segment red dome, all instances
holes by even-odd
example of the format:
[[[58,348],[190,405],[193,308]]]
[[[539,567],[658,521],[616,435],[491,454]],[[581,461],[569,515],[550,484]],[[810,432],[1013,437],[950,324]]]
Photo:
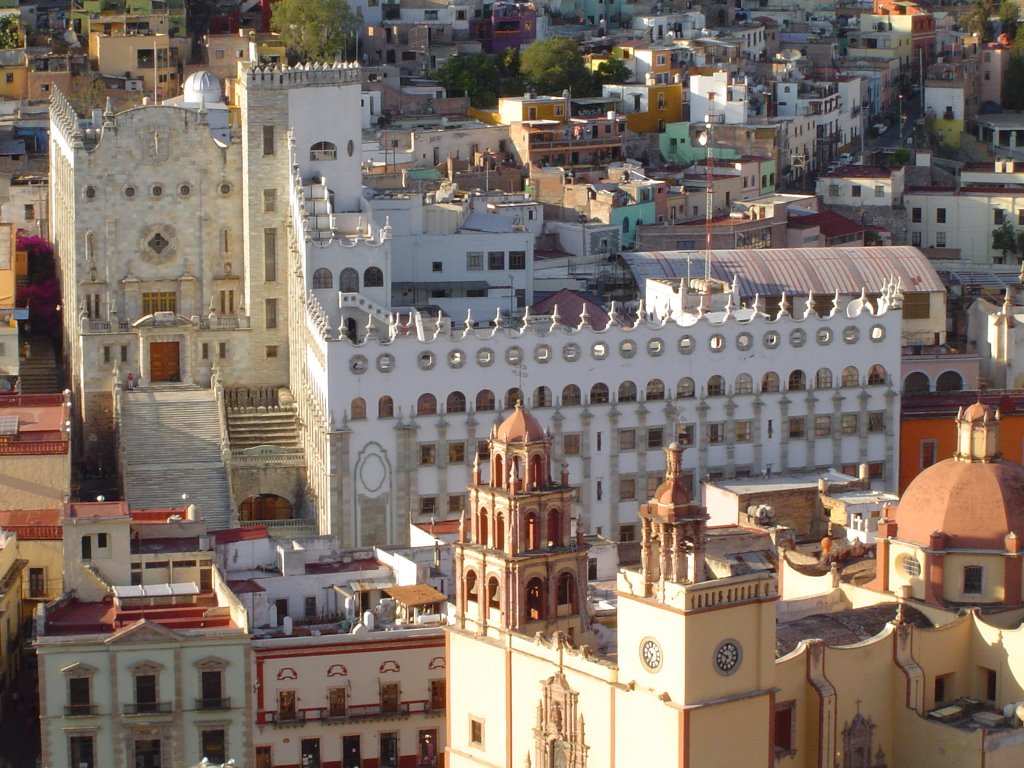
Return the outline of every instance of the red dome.
[[[1024,537],[1024,467],[1009,461],[972,462],[954,459],[948,459],[930,467],[916,477],[905,492],[894,514],[898,527],[896,538],[928,547],[932,532],[942,532],[948,537],[947,548],[1005,549],[1004,537],[1011,532]]]
[[[517,403],[512,414],[498,427],[495,438],[498,442],[511,443],[523,443],[543,441],[547,440],[547,434],[539,421],[522,408],[521,403]]]

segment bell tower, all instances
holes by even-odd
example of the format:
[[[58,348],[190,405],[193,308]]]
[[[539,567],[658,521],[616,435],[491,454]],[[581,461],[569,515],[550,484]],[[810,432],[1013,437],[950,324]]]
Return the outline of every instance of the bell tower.
[[[517,404],[513,413],[491,432],[489,444],[490,480],[484,481],[477,457],[468,491],[469,521],[461,520],[459,538],[455,545],[456,599],[459,627],[485,633],[507,630],[528,634],[562,632],[577,644],[589,631],[590,619],[587,598],[587,549],[580,529],[572,536],[571,519],[577,490],[569,485],[567,469],[563,468],[557,481],[551,474],[551,438],[532,415]]]

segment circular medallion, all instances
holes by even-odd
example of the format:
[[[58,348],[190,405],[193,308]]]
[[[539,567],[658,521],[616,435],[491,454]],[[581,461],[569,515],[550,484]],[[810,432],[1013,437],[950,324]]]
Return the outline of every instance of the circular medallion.
[[[640,648],[640,657],[643,664],[650,671],[655,672],[659,670],[662,664],[663,658],[662,650],[657,641],[652,638],[646,638],[641,641]]]
[[[717,669],[720,673],[727,675],[731,674],[737,670],[741,662],[742,656],[742,651],[738,642],[734,640],[725,640],[718,645],[714,654],[714,662]]]

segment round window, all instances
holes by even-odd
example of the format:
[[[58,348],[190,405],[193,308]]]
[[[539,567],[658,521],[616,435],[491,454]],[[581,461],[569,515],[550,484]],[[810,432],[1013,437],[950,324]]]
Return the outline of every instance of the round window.
[[[547,345],[540,345],[535,349],[534,356],[535,361],[542,364],[549,362],[551,355],[551,348]]]
[[[506,352],[505,356],[506,362],[510,365],[519,365],[523,359],[522,349],[517,346],[511,346]]]
[[[719,334],[713,334],[709,340],[709,349],[714,352],[721,352],[725,347],[725,339],[723,335]]]
[[[476,358],[477,364],[482,367],[488,367],[493,363],[494,357],[493,351],[489,348],[483,348],[477,351]]]
[[[843,339],[846,344],[855,344],[859,340],[860,330],[855,326],[847,326],[843,332]]]
[[[765,347],[769,349],[773,349],[777,348],[780,342],[780,338],[778,333],[774,331],[769,331],[764,334],[763,341]]]
[[[435,359],[433,353],[429,352],[421,352],[417,357],[417,365],[422,370],[429,370],[434,367]]]
[[[789,338],[790,340],[790,344],[794,347],[802,347],[806,341],[806,332],[801,329],[794,329],[790,334]]]
[[[636,352],[636,343],[631,340],[625,340],[620,343],[620,355],[624,358],[632,358]]]
[[[737,348],[742,351],[746,351],[751,349],[753,341],[751,333],[743,332],[738,335],[736,341]]]
[[[580,352],[580,348],[578,344],[570,343],[563,346],[563,358],[569,362],[574,362],[579,358]]]
[[[152,196],[156,197],[160,197],[163,193],[163,189],[161,185],[154,185],[151,190]]]
[[[918,577],[921,573],[921,565],[919,561],[912,557],[906,557],[902,559],[901,567],[905,574],[911,577]]]
[[[347,143],[347,152],[348,156],[352,156],[354,152],[354,142],[350,139]]]
[[[678,346],[680,353],[689,355],[694,351],[695,345],[694,339],[692,336],[686,335],[679,340]]]
[[[664,350],[664,343],[660,338],[655,338],[648,341],[647,346],[647,351],[649,356],[656,357],[661,355]]]
[[[447,361],[450,368],[457,369],[463,367],[465,359],[464,353],[460,350],[456,349],[449,352],[447,357]]]
[[[136,191],[135,186],[128,186],[124,188],[124,193],[125,197],[130,199],[135,197]]]
[[[394,368],[395,360],[393,356],[387,352],[377,357],[376,363],[378,371],[383,372],[388,372]]]
[[[832,331],[828,328],[820,328],[816,334],[816,339],[818,344],[824,346],[830,344],[832,340]]]
[[[92,186],[87,186],[84,190],[84,195],[86,199],[91,200],[95,199],[96,195],[96,189]]]
[[[231,185],[228,183],[222,183],[219,188],[221,195],[227,195],[231,193]]]
[[[190,196],[191,192],[191,187],[187,184],[182,184],[179,188],[179,193],[182,197],[186,197]]]
[[[598,342],[593,344],[592,349],[592,355],[595,359],[600,360],[605,359],[608,353],[608,346],[603,342]]]
[[[367,369],[367,358],[362,355],[355,355],[350,360],[350,371],[355,374],[363,374]]]
[[[885,328],[880,325],[873,325],[870,332],[870,337],[873,342],[881,342],[885,337]]]

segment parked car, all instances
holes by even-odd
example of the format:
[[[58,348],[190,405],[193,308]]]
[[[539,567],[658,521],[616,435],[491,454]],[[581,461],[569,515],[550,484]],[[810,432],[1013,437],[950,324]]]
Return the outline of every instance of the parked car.
[[[879,123],[872,126],[873,130],[879,135],[885,134],[889,127],[883,123]]]
[[[850,153],[842,153],[839,157],[839,161],[840,165],[850,165],[853,161],[853,155]]]

